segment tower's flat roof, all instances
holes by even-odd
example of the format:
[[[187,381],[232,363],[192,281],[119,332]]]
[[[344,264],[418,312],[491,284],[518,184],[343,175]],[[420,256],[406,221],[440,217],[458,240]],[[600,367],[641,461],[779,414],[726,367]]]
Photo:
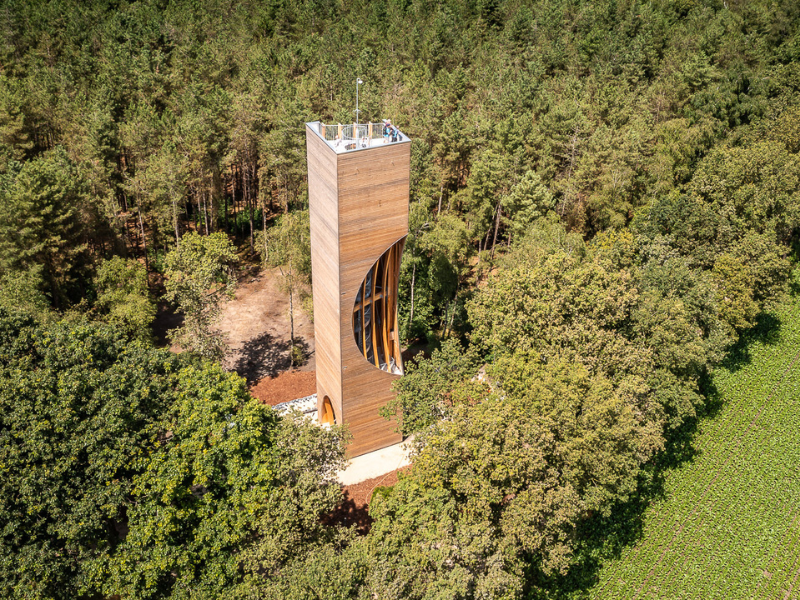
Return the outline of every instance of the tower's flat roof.
[[[329,147],[337,153],[343,153],[380,147],[391,144],[410,142],[410,138],[395,127],[397,139],[383,134],[384,122],[353,124],[325,124],[319,121],[305,123],[307,126],[326,142]]]

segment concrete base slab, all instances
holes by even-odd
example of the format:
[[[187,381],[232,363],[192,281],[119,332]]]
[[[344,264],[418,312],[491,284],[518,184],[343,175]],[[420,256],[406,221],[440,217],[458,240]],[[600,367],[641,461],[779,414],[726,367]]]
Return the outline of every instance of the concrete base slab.
[[[410,464],[409,454],[413,435],[402,442],[350,459],[348,466],[343,470],[338,472],[336,478],[343,485],[353,485],[386,474]]]

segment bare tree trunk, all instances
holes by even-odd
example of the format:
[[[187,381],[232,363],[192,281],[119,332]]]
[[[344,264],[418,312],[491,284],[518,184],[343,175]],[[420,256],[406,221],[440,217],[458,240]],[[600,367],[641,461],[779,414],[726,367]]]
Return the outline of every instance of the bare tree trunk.
[[[244,211],[247,211],[249,208],[249,203],[248,184],[245,170],[243,167],[241,172],[242,190],[242,197],[240,203],[242,206]]]
[[[228,221],[229,207],[227,192],[227,190],[223,188],[224,204],[224,224],[225,232],[228,233],[229,231],[229,225]]]
[[[249,181],[248,189],[249,191],[248,198],[249,214],[250,236],[250,249],[252,253],[254,250],[254,210],[253,193],[252,186],[253,182]]]
[[[283,183],[282,188],[283,186],[284,204],[284,214],[288,214],[289,210],[290,195],[289,192],[288,177],[283,177]]]
[[[294,286],[292,281],[289,289],[290,309],[289,313],[290,319],[290,369],[292,369],[294,365],[294,330],[293,307],[293,288]]]
[[[141,210],[141,206],[137,206],[142,242],[144,254],[146,271],[149,271],[149,267],[148,262],[146,241]]]
[[[455,310],[457,306],[457,292],[452,304],[453,304],[452,309],[448,304],[449,321],[445,325],[444,338],[447,338],[448,333],[452,331],[452,325],[454,320]]]
[[[289,314],[290,322],[290,369],[294,368],[294,319],[293,294],[295,282],[293,278],[293,269],[291,261],[288,264],[288,277],[284,274],[282,266],[278,268],[288,288],[290,304]]]
[[[500,220],[502,211],[501,210],[500,201],[498,198],[498,202],[496,208],[496,215],[492,249],[491,255],[491,259],[493,259],[494,255],[497,238],[499,227]]]
[[[177,205],[173,200],[173,211],[174,231],[176,243],[176,247],[179,245],[180,235],[178,218],[177,213]]]
[[[478,257],[477,261],[476,266],[480,265],[481,257],[482,252],[485,251],[488,246],[488,241],[491,234],[491,227],[483,240],[479,240]]]
[[[151,234],[153,238],[154,261],[157,269],[158,261],[158,244],[159,234],[158,227],[156,222],[154,222],[151,227]]]
[[[232,168],[232,202],[233,206],[234,226],[237,222],[237,207],[236,194],[237,176],[238,170],[235,163]]]
[[[248,203],[249,207],[249,239],[250,249],[252,253],[254,250],[254,209],[253,204],[252,197]]]
[[[455,299],[453,302],[453,306],[448,306],[448,319],[445,325],[445,339],[451,334],[451,324],[453,320],[453,316],[455,311]]]
[[[267,227],[266,210],[266,202],[262,202],[262,227],[265,239],[266,240]]]
[[[202,225],[197,223],[197,218],[201,217],[202,213],[201,198],[201,193],[197,187],[198,186],[193,186],[194,190],[195,199],[197,207],[197,213],[195,218],[195,222],[198,233],[200,232]]]
[[[123,241],[125,249],[126,255],[129,253],[132,253],[133,249],[132,242],[130,234],[128,230],[128,219],[126,214],[124,220],[121,215],[117,215],[119,226],[122,231]]]
[[[413,325],[414,311],[414,297],[415,279],[416,263],[414,263],[412,269],[412,276],[410,296],[411,308],[410,306],[409,328]]]
[[[177,209],[177,203],[175,197],[175,192],[172,187],[170,190],[172,208],[173,216],[173,222],[176,244],[176,248],[179,244],[180,237],[178,216]]]
[[[208,190],[204,189],[201,194],[203,201],[203,217],[204,219],[205,233],[207,237],[209,234],[209,228],[208,211],[207,204]]]
[[[442,205],[443,194],[444,186],[444,182],[442,182],[440,189],[440,196],[438,201],[438,205],[436,218],[438,219],[441,213]]]
[[[122,222],[122,226],[123,230],[124,240],[126,244],[126,252],[130,252],[130,255],[135,255],[132,236],[129,230],[129,224],[127,216]]]
[[[222,179],[219,164],[216,160],[212,168],[212,189],[210,201],[210,207],[211,217],[210,224],[212,232],[218,230],[218,207],[220,203],[220,197],[222,194]]]

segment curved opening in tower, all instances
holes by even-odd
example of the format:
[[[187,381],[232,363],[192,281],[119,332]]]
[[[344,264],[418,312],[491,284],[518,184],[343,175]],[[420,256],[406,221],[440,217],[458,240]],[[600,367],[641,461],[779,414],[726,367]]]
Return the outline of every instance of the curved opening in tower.
[[[353,311],[353,330],[357,346],[367,361],[379,369],[402,376],[403,370],[399,339],[397,296],[400,266],[405,237],[394,244],[379,258],[368,272],[357,293]]]

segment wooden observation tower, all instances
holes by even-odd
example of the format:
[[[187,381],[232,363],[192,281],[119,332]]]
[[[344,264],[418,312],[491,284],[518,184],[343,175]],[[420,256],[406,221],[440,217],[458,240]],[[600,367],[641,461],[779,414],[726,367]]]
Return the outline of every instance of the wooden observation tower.
[[[396,423],[380,416],[379,411],[394,395],[390,386],[403,372],[398,330],[397,291],[401,255],[408,230],[410,159],[410,139],[398,132],[395,140],[383,137],[383,125],[379,123],[336,125],[306,123],[314,313],[317,366],[316,376],[319,419],[322,423],[346,423],[353,437],[347,455],[354,457],[402,441]]]

